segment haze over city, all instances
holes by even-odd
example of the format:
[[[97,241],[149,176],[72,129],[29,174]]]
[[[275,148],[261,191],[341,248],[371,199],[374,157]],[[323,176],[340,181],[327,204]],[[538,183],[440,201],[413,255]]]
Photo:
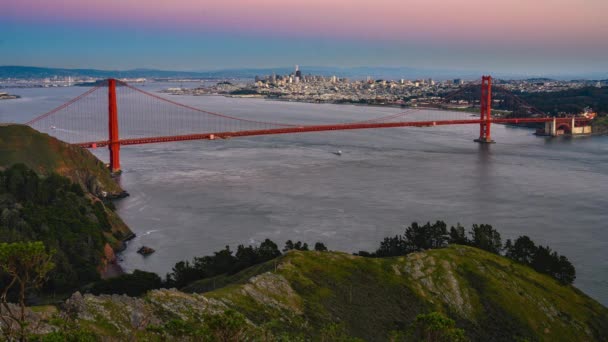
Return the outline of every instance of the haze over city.
[[[296,63],[321,66],[383,66],[507,73],[524,75],[565,74],[572,75],[605,71],[608,67],[608,44],[604,41],[608,33],[608,22],[604,17],[608,10],[608,2],[601,0],[541,0],[537,1],[511,0],[498,2],[442,0],[412,1],[380,0],[372,2],[359,0],[311,1],[246,0],[200,1],[191,0],[175,2],[152,0],[144,2],[135,0],[89,1],[65,0],[23,0],[4,3],[0,15],[4,34],[0,41],[0,65],[24,65],[73,68],[123,69],[138,68],[153,68],[171,70],[213,70],[229,68],[265,68],[291,65]]]

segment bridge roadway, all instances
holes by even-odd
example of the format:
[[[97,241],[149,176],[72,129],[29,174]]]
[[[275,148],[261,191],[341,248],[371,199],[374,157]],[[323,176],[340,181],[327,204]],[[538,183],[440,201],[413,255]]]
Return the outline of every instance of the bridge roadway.
[[[380,128],[415,127],[427,127],[452,125],[480,124],[486,120],[476,119],[467,119],[463,120],[449,120],[406,122],[372,123],[363,123],[320,125],[286,127],[273,129],[236,131],[193,134],[169,136],[149,137],[140,138],[122,139],[118,140],[118,144],[123,145],[134,145],[155,143],[200,140],[226,139],[236,137],[298,133],[343,130],[367,129]],[[490,123],[501,124],[540,123],[553,121],[555,118],[547,117],[542,118],[493,118]],[[78,143],[74,145],[86,148],[92,148],[108,146],[110,141],[105,140],[101,141],[97,141]],[[557,118],[557,122],[571,122],[572,118]],[[582,119],[575,119],[576,122],[585,122],[588,120]]]

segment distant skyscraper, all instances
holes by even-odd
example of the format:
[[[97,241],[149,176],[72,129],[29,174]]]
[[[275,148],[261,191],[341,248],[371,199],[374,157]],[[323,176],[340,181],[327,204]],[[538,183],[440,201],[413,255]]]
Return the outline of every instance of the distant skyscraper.
[[[300,79],[301,79],[302,75],[300,69],[299,70],[299,65],[295,65],[295,76]]]

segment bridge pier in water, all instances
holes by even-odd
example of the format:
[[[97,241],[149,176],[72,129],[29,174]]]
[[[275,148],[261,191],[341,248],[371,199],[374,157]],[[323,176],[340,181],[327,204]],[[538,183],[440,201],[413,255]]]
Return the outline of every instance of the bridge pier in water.
[[[118,111],[116,97],[116,79],[108,79],[109,119],[109,132],[108,147],[110,154],[110,169],[112,173],[116,173],[120,172],[120,146],[118,125]]]
[[[554,117],[552,121],[545,122],[544,130],[538,130],[536,134],[541,135],[555,137],[563,135],[583,135],[592,134],[592,126],[587,123],[583,123],[578,126],[574,117],[566,119],[561,118],[559,119]]]
[[[495,141],[491,139],[491,125],[492,117],[491,119],[492,99],[492,76],[483,76],[482,79],[481,90],[480,113],[480,133],[479,138],[473,141],[480,143],[487,144],[495,143]]]

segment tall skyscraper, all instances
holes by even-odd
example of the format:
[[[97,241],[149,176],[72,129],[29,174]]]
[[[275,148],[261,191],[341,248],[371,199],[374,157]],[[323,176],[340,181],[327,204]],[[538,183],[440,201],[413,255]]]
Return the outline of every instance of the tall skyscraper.
[[[295,65],[295,76],[301,79],[302,75],[300,69],[299,70],[299,65]]]

